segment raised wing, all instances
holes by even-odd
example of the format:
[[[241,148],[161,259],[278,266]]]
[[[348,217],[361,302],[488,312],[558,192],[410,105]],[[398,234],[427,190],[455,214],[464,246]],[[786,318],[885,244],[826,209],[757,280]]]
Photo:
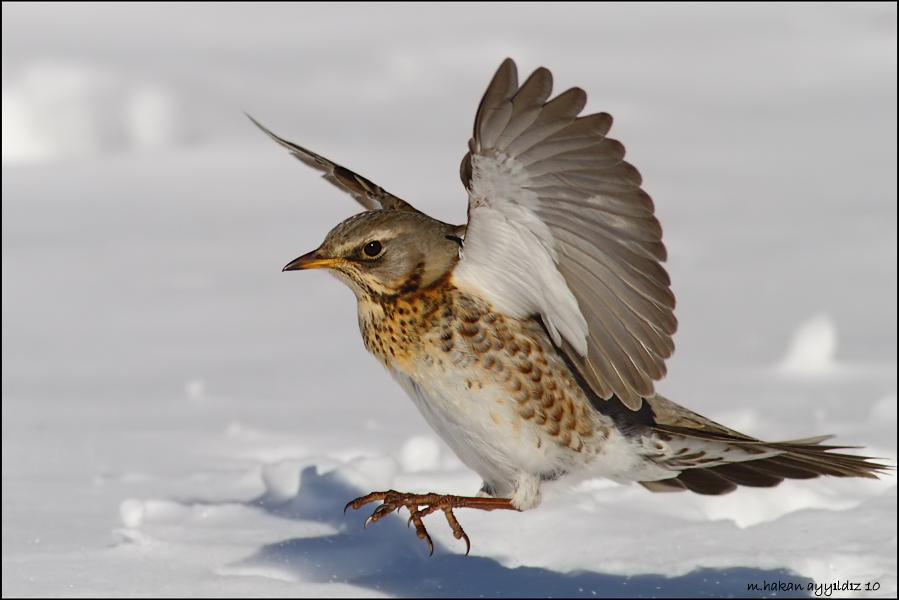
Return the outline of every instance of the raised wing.
[[[369,180],[335,163],[300,146],[278,137],[247,114],[247,116],[252,122],[270,137],[288,150],[303,163],[321,172],[323,178],[343,191],[348,193],[368,210],[390,209],[420,212],[406,202],[384,190]]]
[[[643,398],[654,394],[654,382],[666,373],[664,362],[675,349],[671,337],[677,326],[669,276],[660,264],[667,258],[651,198],[639,188],[642,180],[637,170],[623,159],[625,151],[621,143],[606,137],[613,119],[605,113],[577,117],[586,104],[586,92],[574,87],[548,102],[553,81],[549,70],[538,68],[520,88],[515,63],[509,58],[499,68],[481,102],[468,152],[461,165],[462,180],[469,192],[468,223],[461,260],[453,274],[457,285],[478,293],[503,312],[522,317],[539,314],[550,333],[598,395],[608,400],[614,393],[629,409],[639,409]]]

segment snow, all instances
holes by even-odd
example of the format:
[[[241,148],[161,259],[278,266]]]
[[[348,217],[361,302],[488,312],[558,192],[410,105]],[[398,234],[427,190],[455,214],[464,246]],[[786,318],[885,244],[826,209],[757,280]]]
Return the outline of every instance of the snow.
[[[481,483],[428,428],[409,400],[360,344],[352,293],[323,273],[280,273],[281,266],[316,246],[332,226],[358,210],[356,204],[270,142],[241,114],[244,109],[275,132],[350,167],[438,218],[461,223],[466,206],[457,171],[480,96],[503,57],[514,57],[524,77],[540,64],[553,70],[557,92],[577,84],[589,94],[588,110],[613,114],[613,132],[643,176],[663,224],[680,328],[661,394],[745,433],[773,440],[831,434],[895,465],[897,420],[896,5],[602,5],[590,6],[28,5],[3,3],[3,206],[2,595],[7,596],[685,596],[808,595],[789,591],[748,591],[748,584],[816,582],[820,594],[896,597],[896,479],[792,481],[771,490],[743,489],[725,497],[667,494],[596,480],[548,489],[542,506],[527,513],[456,511],[473,544],[469,557],[438,514],[425,519],[436,546],[433,558],[400,514],[361,527],[370,510],[342,512],[347,501],[375,489],[472,494]],[[857,593],[826,587],[860,583]]]
[[[810,319],[795,330],[788,351],[780,366],[781,371],[791,374],[815,376],[833,372],[836,366],[834,361],[838,345],[835,324],[826,314],[820,314]]]
[[[418,473],[423,471],[436,470],[440,469],[441,455],[441,446],[433,437],[425,436],[414,436],[405,442],[400,452],[400,464],[404,472],[413,473]]]

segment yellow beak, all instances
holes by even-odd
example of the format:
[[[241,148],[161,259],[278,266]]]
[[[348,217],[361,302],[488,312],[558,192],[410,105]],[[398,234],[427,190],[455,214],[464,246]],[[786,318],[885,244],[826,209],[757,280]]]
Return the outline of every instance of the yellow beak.
[[[317,249],[292,261],[285,266],[281,271],[303,270],[321,268],[329,268],[343,261],[343,259],[327,258],[316,258]]]

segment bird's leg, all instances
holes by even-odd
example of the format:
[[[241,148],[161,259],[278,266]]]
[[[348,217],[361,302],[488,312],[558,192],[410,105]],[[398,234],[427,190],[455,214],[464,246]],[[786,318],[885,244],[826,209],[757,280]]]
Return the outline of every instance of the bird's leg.
[[[435,494],[418,494],[404,493],[391,490],[384,492],[375,492],[356,499],[346,505],[345,511],[351,507],[355,510],[371,502],[382,501],[382,504],[375,509],[371,516],[366,519],[365,526],[405,506],[410,512],[409,523],[415,523],[417,537],[427,540],[431,554],[433,554],[433,543],[422,522],[422,518],[438,510],[443,511],[456,539],[464,539],[467,545],[466,556],[470,550],[470,540],[453,513],[453,508],[473,508],[490,511],[497,509],[505,509],[516,510],[509,499],[488,497],[470,497]]]

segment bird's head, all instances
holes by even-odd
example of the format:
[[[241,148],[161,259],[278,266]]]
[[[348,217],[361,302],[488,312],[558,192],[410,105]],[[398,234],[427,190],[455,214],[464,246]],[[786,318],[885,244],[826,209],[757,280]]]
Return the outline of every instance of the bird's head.
[[[377,296],[390,296],[432,286],[452,269],[458,261],[461,244],[461,228],[438,221],[418,212],[390,210],[378,210],[358,214],[342,222],[330,231],[319,248],[294,260],[284,267],[283,271],[326,268],[351,288],[359,299],[371,299]]]

